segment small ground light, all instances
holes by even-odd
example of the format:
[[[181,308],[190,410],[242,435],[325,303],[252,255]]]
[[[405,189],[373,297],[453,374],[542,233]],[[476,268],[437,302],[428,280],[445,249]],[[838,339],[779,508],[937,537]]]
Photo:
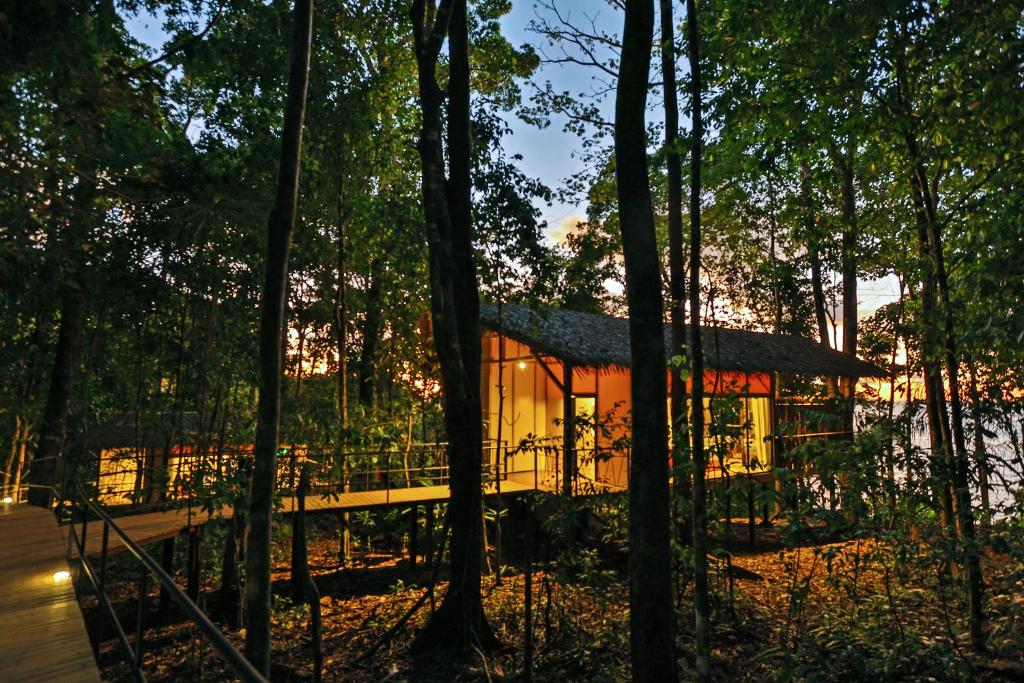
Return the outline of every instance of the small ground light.
[[[13,498],[9,496],[7,496],[3,498],[3,503],[5,504],[9,504],[13,503]]]
[[[54,583],[62,583],[66,581],[70,578],[70,573],[65,570],[56,571],[52,576]]]

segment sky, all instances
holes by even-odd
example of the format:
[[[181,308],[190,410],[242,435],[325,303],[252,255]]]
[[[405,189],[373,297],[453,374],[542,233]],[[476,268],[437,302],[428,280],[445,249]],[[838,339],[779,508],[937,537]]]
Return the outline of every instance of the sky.
[[[565,133],[562,128],[566,120],[555,115],[552,119],[551,125],[542,129],[525,123],[514,116],[505,117],[513,132],[504,142],[509,152],[523,155],[522,170],[529,175],[540,179],[552,189],[559,187],[565,179],[584,168],[579,155],[582,150],[581,141],[574,135]],[[502,19],[502,30],[507,39],[516,46],[528,43],[549,56],[556,56],[559,51],[544,44],[541,36],[529,30],[529,24],[541,13],[551,14],[532,2],[513,2],[511,12]],[[597,28],[617,33],[621,28],[622,16],[600,0],[555,0],[564,19],[588,27],[592,21]],[[538,84],[550,81],[555,91],[565,91],[584,96],[590,92],[594,69],[568,64],[543,64],[533,80]],[[542,216],[552,230],[562,229],[563,225],[583,218],[585,207],[577,204],[557,202],[541,208]],[[609,96],[601,105],[601,111],[608,120],[612,120],[613,102]]]
[[[510,113],[504,117],[512,132],[503,140],[507,153],[521,155],[520,168],[528,175],[540,180],[553,190],[560,188],[565,179],[585,168],[581,158],[582,142],[577,136],[562,130],[566,119],[553,115],[549,127],[539,128],[524,122]],[[501,21],[502,32],[513,45],[530,44],[547,56],[557,56],[558,50],[544,44],[543,38],[529,29],[529,24],[541,14],[551,16],[551,11],[531,1],[514,1],[510,12]],[[622,15],[602,0],[548,0],[556,5],[562,17],[575,24],[615,33],[621,31]],[[592,89],[596,75],[594,68],[570,64],[542,64],[533,80],[538,86],[550,81],[555,91],[567,91],[578,96],[586,96]],[[586,208],[584,201],[562,201],[556,198],[552,203],[538,205],[542,218],[548,225],[548,237],[557,242],[584,217]],[[894,277],[874,281],[860,281],[858,294],[860,318],[868,315],[882,305],[898,299],[898,285]],[[166,37],[159,18],[143,14],[128,20],[128,28],[136,38],[156,49],[163,45]],[[613,97],[609,96],[598,106],[607,120],[613,119]],[[657,106],[653,106],[648,121],[661,121],[662,117]],[[660,96],[654,94],[650,100],[651,106],[660,103]],[[526,83],[523,97],[529,97],[531,86]],[[688,120],[683,115],[680,126],[688,128]]]

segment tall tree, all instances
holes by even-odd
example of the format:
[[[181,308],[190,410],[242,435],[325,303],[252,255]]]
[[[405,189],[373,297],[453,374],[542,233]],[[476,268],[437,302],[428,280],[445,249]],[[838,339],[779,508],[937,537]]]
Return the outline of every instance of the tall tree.
[[[629,0],[625,6],[623,43],[615,105],[615,152],[617,192],[624,258],[631,348],[632,456],[630,463],[629,518],[630,647],[633,679],[637,681],[670,681],[676,678],[674,654],[674,617],[671,593],[670,530],[665,377],[666,373],[661,276],[648,172],[645,116],[654,22],[654,0]]]
[[[470,81],[466,0],[443,0],[439,6],[425,0],[414,0],[410,8],[419,81],[419,98],[422,120],[418,147],[422,169],[421,188],[429,254],[431,316],[434,344],[439,362],[451,479],[448,512],[451,531],[450,579],[445,598],[417,640],[419,649],[435,644],[460,648],[493,646],[497,641],[483,612],[480,586],[482,562],[482,441],[480,375],[481,353],[478,286],[472,240],[473,232],[470,192]],[[442,95],[437,80],[437,64],[446,33],[449,39],[449,77],[447,119],[449,174],[446,178],[442,148]]]
[[[684,424],[686,420],[686,383],[683,373],[685,364],[674,361],[686,357],[686,307],[682,193],[682,172],[679,131],[679,116],[677,96],[673,0],[660,0],[661,65],[663,77],[665,128],[667,223],[669,246],[669,273],[671,348],[672,362],[670,370],[671,374],[670,407],[673,463],[676,479],[676,487],[683,505],[689,505],[690,489],[690,476],[683,466],[687,448]],[[688,511],[683,511],[678,530],[679,539],[688,543],[692,534]]]
[[[271,530],[281,406],[283,324],[288,285],[288,257],[298,204],[302,138],[311,49],[313,6],[312,0],[295,0],[287,95],[282,132],[276,195],[269,219],[264,282],[261,301],[260,342],[259,356],[260,388],[249,513],[249,532],[246,550],[246,655],[257,669],[269,677],[271,656],[270,623],[271,602],[270,581],[271,560],[270,555]]]
[[[704,361],[701,335],[700,280],[701,254],[701,172],[703,136],[700,51],[699,46],[700,34],[695,0],[687,0],[687,36],[692,120],[691,135],[690,224],[690,291],[691,425],[693,460],[694,464],[693,507],[694,597],[697,676],[699,681],[709,681],[711,677],[710,624],[710,610],[707,555],[708,548],[705,474],[706,460],[704,449]]]

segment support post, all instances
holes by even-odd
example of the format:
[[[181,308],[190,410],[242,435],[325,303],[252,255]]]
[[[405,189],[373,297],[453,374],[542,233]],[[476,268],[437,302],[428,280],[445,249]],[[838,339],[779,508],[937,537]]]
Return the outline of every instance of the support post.
[[[418,506],[414,505],[410,507],[409,516],[409,542],[408,546],[409,554],[409,569],[415,569],[417,560],[418,550],[417,536],[418,534]]]
[[[187,575],[187,595],[194,602],[198,600],[200,579],[201,579],[201,545],[202,531],[203,527],[193,527],[189,532],[188,560]]]
[[[137,607],[135,640],[134,643],[134,671],[137,675],[141,670],[144,653],[144,641],[145,615],[147,603],[148,581],[148,569],[143,567],[140,575]]]
[[[778,425],[778,413],[777,404],[779,396],[778,373],[772,372],[770,376],[770,389],[769,418],[770,439],[768,443],[770,460],[773,470],[774,489],[776,494],[774,504],[774,512],[780,512],[782,504],[783,484],[778,474],[780,465],[779,459],[781,455],[779,446]],[[763,524],[768,523],[767,505]]]
[[[163,541],[162,546],[161,568],[169,575],[173,577],[174,573],[174,556],[175,538],[171,537]],[[158,608],[161,613],[165,612],[170,606],[170,595],[168,590],[161,584]]]
[[[748,539],[749,545],[753,548],[756,544],[756,523],[755,500],[755,494],[754,492],[756,484],[753,478],[748,478],[747,495],[748,529]]]
[[[574,419],[575,415],[573,399],[573,365],[569,362],[563,359],[563,459],[562,494],[569,497],[573,496],[573,487],[575,479],[576,465]]]
[[[349,515],[347,511],[337,513],[339,540],[339,546],[338,557],[342,567],[348,567],[351,561],[351,541]]]
[[[524,632],[525,637],[524,648],[524,682],[533,683],[533,652],[534,648],[533,629],[533,548],[534,539],[533,534],[533,517],[527,502],[526,549],[526,560],[524,590]]]
[[[425,504],[425,529],[426,533],[424,553],[425,562],[428,567],[433,565],[434,557],[434,533],[435,515],[433,502]]]

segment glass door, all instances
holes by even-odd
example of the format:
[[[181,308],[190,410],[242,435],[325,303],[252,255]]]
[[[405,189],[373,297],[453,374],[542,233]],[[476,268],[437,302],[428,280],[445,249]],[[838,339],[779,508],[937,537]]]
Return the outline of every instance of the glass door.
[[[596,396],[590,396],[583,395],[573,397],[576,432],[575,444],[578,476],[583,480],[589,482],[595,481],[596,473],[595,461],[596,431]]]

